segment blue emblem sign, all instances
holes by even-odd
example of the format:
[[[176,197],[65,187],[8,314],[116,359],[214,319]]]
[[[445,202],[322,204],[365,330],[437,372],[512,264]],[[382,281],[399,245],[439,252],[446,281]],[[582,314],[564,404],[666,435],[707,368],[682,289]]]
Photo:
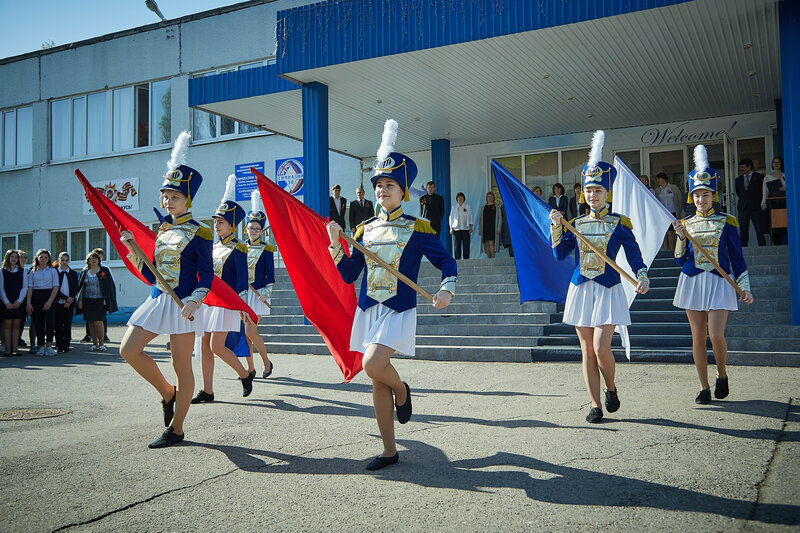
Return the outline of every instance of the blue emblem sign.
[[[302,202],[304,175],[303,157],[292,158],[276,160],[276,169],[275,176],[276,184],[283,189],[294,196]]]
[[[236,186],[235,197],[236,202],[249,201],[253,190],[257,189],[257,184],[256,177],[250,171],[250,167],[254,168],[263,174],[265,170],[265,162],[258,162],[235,165]]]

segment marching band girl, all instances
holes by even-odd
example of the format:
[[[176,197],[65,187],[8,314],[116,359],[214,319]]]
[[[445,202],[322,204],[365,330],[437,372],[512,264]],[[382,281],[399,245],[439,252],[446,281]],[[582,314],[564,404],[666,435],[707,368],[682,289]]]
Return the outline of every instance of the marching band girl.
[[[211,231],[197,223],[189,210],[202,181],[200,173],[184,164],[186,147],[190,138],[190,133],[182,132],[176,142],[161,189],[161,203],[168,213],[157,234],[153,259],[156,268],[173,291],[184,304],[182,310],[170,297],[141,259],[131,251],[127,258],[153,285],[151,295],[132,315],[120,347],[120,355],[146,380],[158,391],[162,398],[163,421],[167,428],[159,438],[149,444],[150,448],[168,447],[184,440],[184,420],[188,411],[194,386],[191,358],[195,334],[202,329],[202,314],[196,312],[210,289],[213,277]],[[144,352],[145,346],[158,335],[169,335],[173,367],[177,378],[177,387],[168,382],[153,359]],[[122,231],[121,239],[132,251],[134,237],[129,231]]]
[[[383,452],[366,466],[366,470],[376,470],[398,462],[399,457],[395,441],[393,412],[396,408],[398,421],[402,424],[408,422],[412,414],[410,388],[401,379],[391,363],[391,357],[396,352],[413,356],[415,349],[416,315],[416,294],[410,287],[399,281],[373,260],[355,249],[349,258],[342,249],[339,238],[341,228],[335,221],[327,225],[330,239],[330,253],[344,281],[353,284],[364,269],[358,305],[351,330],[350,350],[363,352],[363,369],[372,380],[374,409],[383,445]],[[412,280],[416,281],[423,255],[442,272],[441,288],[433,298],[433,306],[438,309],[446,307],[454,295],[457,271],[456,262],[438,239],[429,222],[403,213],[401,203],[408,200],[408,188],[416,177],[417,168],[411,157],[392,151],[398,126],[395,120],[387,120],[375,165],[375,173],[371,179],[380,208],[379,215],[359,225],[353,235],[368,249]]]
[[[568,290],[562,322],[575,326],[581,348],[583,375],[592,406],[586,420],[591,423],[598,423],[604,418],[600,402],[600,373],[605,381],[605,407],[608,412],[616,412],[620,406],[615,379],[615,362],[611,347],[615,325],[627,325],[631,323],[626,297],[617,272],[572,233],[563,231],[561,212],[554,209],[550,212],[552,245],[557,259],[564,259],[577,248],[577,263]],[[573,220],[575,229],[613,260],[622,245],[629,263],[637,274],[636,293],[643,294],[650,288],[647,271],[629,219],[609,211],[610,192],[616,177],[616,168],[601,160],[604,133],[598,130],[594,135],[588,163],[583,169],[583,192],[579,203],[587,202],[591,212]]]
[[[257,189],[251,193],[251,210],[245,218],[245,227],[248,235],[247,248],[247,261],[249,286],[248,295],[248,303],[259,319],[270,314],[270,310],[268,306],[275,281],[274,266],[274,247],[261,240],[265,228],[266,214],[258,209],[260,195]],[[272,373],[273,365],[268,356],[264,342],[258,331],[258,321],[246,321],[245,330],[250,354],[247,359],[249,373],[255,372],[252,352],[253,345],[261,356],[264,366],[262,377],[266,378]]]
[[[225,343],[229,332],[240,332],[242,322],[251,321],[249,315],[243,312],[219,307],[209,307],[204,310],[205,330],[202,341],[201,360],[203,387],[190,402],[195,403],[214,402],[213,384],[214,364],[214,353],[237,372],[243,387],[243,397],[249,396],[252,391],[252,384],[255,374],[246,371],[234,353]],[[243,219],[245,213],[242,207],[233,200],[235,195],[235,175],[230,175],[227,180],[225,193],[219,206],[213,216],[215,231],[220,239],[213,244],[213,273],[233,289],[246,303],[247,299],[247,248],[235,238],[234,230]]]
[[[738,309],[735,289],[724,279],[711,262],[686,239],[686,232],[729,274],[733,271],[736,283],[744,294],[741,300],[749,304],[753,302],[747,267],[744,259],[737,221],[734,217],[714,210],[711,204],[717,200],[718,173],[708,165],[707,152],[703,145],[698,145],[694,152],[695,168],[688,174],[689,196],[686,203],[694,203],[696,210],[694,216],[672,222],[678,237],[675,249],[676,262],[682,267],[673,303],[677,307],[685,309],[691,327],[693,357],[702,389],[694,400],[699,404],[707,404],[712,400],[708,376],[708,358],[706,346],[707,336],[711,339],[716,368],[715,398],[722,399],[728,396],[729,389],[726,365],[727,349],[724,333],[728,312]]]

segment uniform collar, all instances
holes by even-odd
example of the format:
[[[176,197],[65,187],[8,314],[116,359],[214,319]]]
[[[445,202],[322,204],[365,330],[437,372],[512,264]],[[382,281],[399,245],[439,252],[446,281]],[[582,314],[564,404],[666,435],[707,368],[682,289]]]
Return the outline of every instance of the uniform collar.
[[[392,212],[387,212],[382,206],[380,210],[379,218],[384,221],[391,221],[395,220],[400,217],[403,213],[402,206],[398,206],[398,207],[391,211]]]
[[[235,237],[234,233],[232,233],[225,237],[220,240],[221,244],[225,245],[235,239]]]
[[[704,213],[699,210],[696,211],[697,216],[704,218],[707,218],[715,214],[715,210],[712,206],[706,213]]]
[[[187,222],[192,220],[192,216],[191,211],[179,216],[179,217],[175,218],[171,215],[167,215],[165,218],[165,221],[175,225],[183,224]]]
[[[248,243],[251,245],[258,245],[262,243],[261,239],[259,238],[258,238],[254,241],[250,241],[252,240],[248,239]]]
[[[598,212],[593,209],[590,208],[590,216],[596,219],[599,219],[605,216],[609,212],[607,203],[602,209]]]

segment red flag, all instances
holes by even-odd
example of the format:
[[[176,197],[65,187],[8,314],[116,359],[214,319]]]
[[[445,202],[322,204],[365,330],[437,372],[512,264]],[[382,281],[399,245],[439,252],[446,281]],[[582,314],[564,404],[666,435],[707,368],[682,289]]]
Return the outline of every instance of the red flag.
[[[258,171],[251,167],[251,171],[256,177],[262,200],[277,244],[305,316],[321,335],[342,372],[345,382],[349,382],[362,368],[362,353],[349,350],[350,334],[357,304],[354,287],[344,283],[328,251],[330,242],[326,227],[328,221],[297,200]],[[348,250],[347,244],[342,240],[344,251]]]
[[[129,251],[125,245],[120,239],[122,231],[126,230],[132,233],[136,242],[142,250],[146,257],[153,258],[156,234],[101,193],[89,183],[80,170],[76,168],[75,173],[85,190],[87,198],[108,234],[112,243],[129,271],[147,284],[151,284],[133,264],[127,258]],[[253,321],[257,320],[257,316],[235,291],[215,275],[210,292],[203,301],[206,305],[247,312]]]

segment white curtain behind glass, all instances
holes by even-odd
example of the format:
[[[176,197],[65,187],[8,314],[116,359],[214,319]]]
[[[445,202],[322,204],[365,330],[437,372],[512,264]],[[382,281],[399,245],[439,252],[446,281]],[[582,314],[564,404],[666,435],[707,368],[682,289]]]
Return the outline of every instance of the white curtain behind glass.
[[[87,154],[96,154],[106,152],[106,93],[95,93],[87,96]]]
[[[51,122],[52,160],[58,160],[66,159],[71,156],[70,135],[70,99],[65,100],[53,101],[51,105]]]
[[[16,164],[15,158],[16,122],[15,111],[11,111],[3,114],[3,128],[4,132],[3,141],[3,166],[12,166]]]
[[[84,155],[86,152],[86,112],[85,97],[73,98],[72,137],[72,151],[73,155]]]
[[[113,114],[112,151],[124,150],[133,148],[133,87],[126,87],[121,89],[115,89],[113,92]]]
[[[16,165],[22,165],[31,164],[32,160],[32,107],[25,107],[17,110],[17,144],[16,148],[17,158]]]

